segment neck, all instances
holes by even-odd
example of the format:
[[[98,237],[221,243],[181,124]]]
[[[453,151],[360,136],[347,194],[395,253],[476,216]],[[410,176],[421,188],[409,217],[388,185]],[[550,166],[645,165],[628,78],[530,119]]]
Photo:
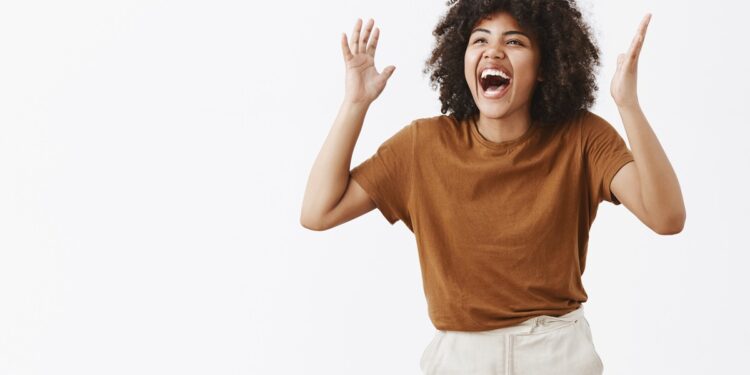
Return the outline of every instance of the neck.
[[[499,143],[516,139],[524,135],[531,125],[531,117],[529,111],[516,111],[507,117],[495,118],[487,117],[480,112],[476,122],[479,133],[486,139],[493,142]]]

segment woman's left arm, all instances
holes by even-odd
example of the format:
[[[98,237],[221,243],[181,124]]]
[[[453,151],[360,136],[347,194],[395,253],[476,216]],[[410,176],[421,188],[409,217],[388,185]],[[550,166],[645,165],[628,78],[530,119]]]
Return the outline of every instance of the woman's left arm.
[[[683,229],[686,217],[686,213],[681,191],[677,177],[665,153],[639,105],[637,94],[637,64],[651,14],[647,14],[642,21],[627,53],[618,55],[617,69],[611,84],[611,94],[616,103],[624,125],[634,160],[621,168],[613,178],[610,187],[611,192],[635,215],[651,229],[660,234],[677,234]]]

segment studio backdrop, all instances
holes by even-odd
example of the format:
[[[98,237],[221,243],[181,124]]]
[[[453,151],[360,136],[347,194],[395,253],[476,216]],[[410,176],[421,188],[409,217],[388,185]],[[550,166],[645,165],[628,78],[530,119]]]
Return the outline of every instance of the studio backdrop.
[[[414,235],[401,221],[391,226],[377,210],[327,231],[311,231],[300,224],[300,212],[308,174],[335,118],[344,95],[344,65],[340,43],[341,33],[350,33],[357,18],[374,18],[381,31],[375,68],[396,65],[395,72],[367,114],[352,159],[353,167],[374,153],[380,144],[415,119],[440,115],[440,101],[422,70],[435,41],[431,31],[446,8],[444,1],[142,1],[3,1],[0,9],[0,374],[419,374],[419,357],[435,331],[428,317]],[[584,283],[588,296],[586,314],[607,374],[750,374],[747,288],[750,284],[748,232],[749,147],[746,9],[737,1],[579,1],[602,52],[596,105],[591,109],[626,136],[609,89],[618,54],[626,50],[640,20],[648,11],[653,15],[638,66],[638,99],[680,180],[688,216],[683,232],[672,236],[657,235],[623,207],[603,202],[590,233]]]

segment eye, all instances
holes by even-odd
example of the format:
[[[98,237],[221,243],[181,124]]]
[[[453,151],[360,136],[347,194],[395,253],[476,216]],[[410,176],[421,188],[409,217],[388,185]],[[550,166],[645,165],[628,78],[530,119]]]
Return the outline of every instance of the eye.
[[[510,40],[506,43],[516,43],[513,45],[523,46],[523,44],[520,40],[512,39],[514,40]],[[481,41],[486,42],[485,38],[478,38],[472,43],[475,44]]]

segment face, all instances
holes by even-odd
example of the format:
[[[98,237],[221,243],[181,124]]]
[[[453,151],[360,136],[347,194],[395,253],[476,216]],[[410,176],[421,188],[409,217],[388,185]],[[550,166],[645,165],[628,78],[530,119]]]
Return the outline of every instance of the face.
[[[514,18],[506,12],[494,13],[491,18],[480,20],[472,30],[465,54],[465,77],[481,116],[497,119],[505,118],[520,111],[530,112],[530,102],[536,84],[540,78],[538,70],[541,59],[539,48],[533,36],[519,27]],[[485,71],[486,78],[482,78],[482,72],[488,68],[494,69]]]

